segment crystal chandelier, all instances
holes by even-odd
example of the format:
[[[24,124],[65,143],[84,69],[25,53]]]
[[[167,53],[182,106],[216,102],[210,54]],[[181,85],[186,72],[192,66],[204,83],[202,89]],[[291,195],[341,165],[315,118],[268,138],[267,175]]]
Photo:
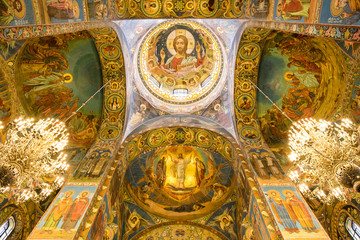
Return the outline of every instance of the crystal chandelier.
[[[64,182],[64,175],[68,167],[66,160],[66,155],[61,152],[67,144],[68,135],[66,127],[64,123],[56,119],[49,118],[39,120],[18,118],[12,122],[7,126],[6,139],[4,143],[0,143],[0,193],[12,192],[13,196],[17,202],[23,202],[29,199],[38,202],[49,196],[51,192],[61,187]]]
[[[289,176],[298,186],[300,191],[306,196],[310,198],[316,198],[325,203],[330,203],[335,199],[346,202],[348,199],[345,188],[354,188],[355,192],[360,192],[360,170],[359,166],[360,162],[359,153],[360,153],[359,140],[359,129],[348,119],[343,119],[338,123],[333,123],[323,120],[318,120],[307,118],[294,123],[291,128],[289,134],[289,144],[291,151],[289,157],[292,162],[297,165],[298,169],[290,172]]]

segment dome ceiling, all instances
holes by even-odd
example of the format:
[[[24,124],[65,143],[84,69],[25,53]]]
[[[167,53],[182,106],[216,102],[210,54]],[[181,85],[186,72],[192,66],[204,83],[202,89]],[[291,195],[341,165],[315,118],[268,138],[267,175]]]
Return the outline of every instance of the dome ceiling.
[[[128,106],[128,110],[125,137],[138,131],[139,127],[154,118],[161,118],[165,120],[167,115],[180,114],[190,114],[195,118],[204,119],[203,123],[211,129],[216,125],[220,128],[226,128],[230,135],[236,136],[234,129],[233,118],[231,114],[232,109],[231,88],[233,76],[231,69],[235,66],[227,64],[235,57],[236,48],[243,22],[239,20],[207,20],[178,21],[172,20],[144,20],[122,21],[118,22],[118,30],[123,44],[127,73],[127,79],[128,89],[133,89],[128,95],[132,104]],[[167,126],[159,121],[159,127]],[[178,48],[176,44],[183,45]]]
[[[194,111],[195,101],[197,110],[202,105],[206,104],[206,98],[215,88],[220,89],[221,85],[218,86],[220,80],[224,78],[224,58],[223,48],[220,44],[219,40],[203,26],[193,22],[186,21],[171,21],[158,25],[149,31],[141,43],[137,57],[137,61],[140,78],[142,83],[151,94],[162,101],[153,101],[157,106],[165,104],[167,110],[171,112],[180,112],[176,105],[186,105],[188,108],[180,108],[182,112]],[[141,85],[136,81],[137,86]]]

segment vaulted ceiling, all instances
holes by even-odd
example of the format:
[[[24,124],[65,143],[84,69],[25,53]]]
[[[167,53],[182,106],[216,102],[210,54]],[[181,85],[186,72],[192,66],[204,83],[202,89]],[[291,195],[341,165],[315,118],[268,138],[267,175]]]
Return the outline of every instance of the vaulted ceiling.
[[[265,1],[216,1],[209,7],[210,1],[200,1],[195,11],[191,1],[176,1],[173,11],[170,6],[175,1],[111,1],[106,3],[108,19],[126,17],[140,19],[115,21],[106,27],[60,34],[44,34],[51,35],[4,43],[7,51],[2,51],[0,74],[0,118],[5,124],[20,114],[38,118],[55,117],[67,122],[70,135],[67,150],[70,167],[67,183],[57,196],[53,195],[47,201],[37,206],[37,217],[32,219],[24,237],[35,227],[30,239],[58,236],[65,239],[80,236],[94,239],[108,232],[113,237],[143,239],[154,237],[178,237],[218,239],[249,239],[262,235],[264,239],[274,239],[280,233],[288,238],[289,231],[276,216],[268,195],[277,191],[283,201],[286,197],[284,191],[294,191],[295,196],[304,201],[287,176],[287,172],[294,167],[288,159],[287,133],[292,121],[307,117],[335,120],[348,116],[359,124],[358,66],[359,44],[355,41],[344,41],[345,37],[356,39],[355,28],[323,27],[312,25],[280,25],[265,28],[251,27],[249,21],[242,19],[218,19],[214,18],[250,17],[260,19],[272,16],[277,21],[284,20],[314,22],[317,8],[306,5],[309,11],[306,15],[291,15],[291,11],[281,10]],[[73,191],[73,200],[84,191],[89,191],[88,200],[96,199],[88,206],[95,210],[83,215],[68,237],[59,224],[51,232],[44,232],[51,211],[57,207],[55,203],[69,191]],[[309,218],[315,230],[310,232],[299,222],[295,227],[305,231],[291,233],[305,238],[326,237],[322,227],[334,238],[343,234],[333,226],[344,206],[330,210],[316,201],[306,199],[315,213]],[[105,16],[90,11],[87,17],[81,2],[76,18],[93,20],[95,27],[98,19]],[[0,206],[10,212],[11,195],[2,195]],[[150,19],[169,16],[185,18],[190,17],[208,17],[214,19]],[[61,23],[61,19],[46,15],[40,22]],[[358,207],[356,193],[350,192],[353,208]],[[37,20],[34,16],[27,15],[29,22]],[[89,10],[95,1],[86,3]],[[28,209],[35,207],[30,204],[21,208]],[[84,218],[89,226],[80,223]],[[320,20],[328,16],[322,12]]]

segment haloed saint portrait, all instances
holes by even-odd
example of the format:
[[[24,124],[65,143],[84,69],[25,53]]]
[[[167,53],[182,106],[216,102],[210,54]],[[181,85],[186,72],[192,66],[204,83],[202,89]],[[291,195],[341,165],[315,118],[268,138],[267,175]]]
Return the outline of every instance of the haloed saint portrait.
[[[140,76],[145,87],[155,96],[166,102],[176,104],[185,104],[194,102],[205,97],[212,91],[219,81],[222,72],[223,56],[219,42],[211,32],[203,26],[193,22],[177,21],[172,21],[161,24],[151,31],[145,37],[139,50],[138,63]]]

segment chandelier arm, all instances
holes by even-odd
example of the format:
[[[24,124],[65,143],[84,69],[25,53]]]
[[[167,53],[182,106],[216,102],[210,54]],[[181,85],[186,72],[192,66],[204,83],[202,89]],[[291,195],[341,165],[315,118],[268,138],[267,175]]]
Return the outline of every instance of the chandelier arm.
[[[31,143],[33,142],[34,138],[31,138],[23,149],[25,152],[30,144]]]
[[[247,79],[257,90],[261,92],[263,96],[269,100],[273,105],[274,106],[290,121],[292,122],[290,123],[294,123],[294,121],[284,112],[276,105],[276,103],[271,100],[258,86],[249,79]]]
[[[80,107],[78,108],[73,112],[72,113],[64,122],[67,122],[69,120],[82,108],[98,93],[108,84],[113,81],[111,80],[109,81],[108,81],[104,84],[91,96],[83,103],[82,103]]]
[[[320,151],[316,148],[312,146],[309,146],[314,150],[320,155],[325,158],[329,159],[333,161],[333,159],[325,155]]]

